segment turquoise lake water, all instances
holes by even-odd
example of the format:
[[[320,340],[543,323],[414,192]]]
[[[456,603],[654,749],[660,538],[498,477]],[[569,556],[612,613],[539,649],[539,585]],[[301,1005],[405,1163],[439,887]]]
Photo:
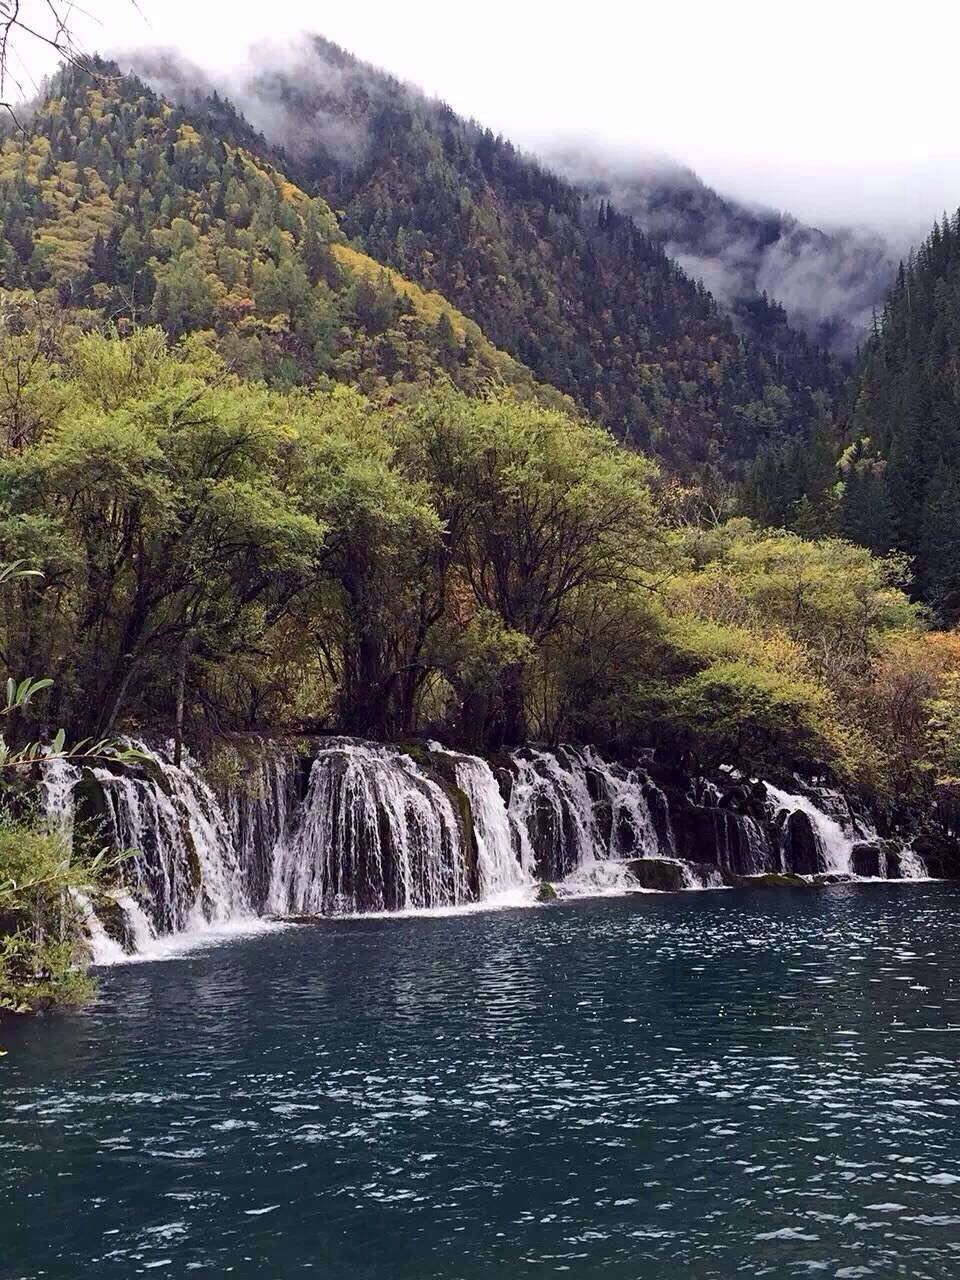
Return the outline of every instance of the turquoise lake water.
[[[717,892],[584,901],[539,909],[422,918],[356,920],[263,933],[165,960],[103,970],[100,1002],[87,1012],[0,1024],[0,1271],[3,1280],[122,1278],[150,1274],[273,1280],[471,1280],[563,1275],[581,1280],[734,1277],[955,1277],[960,1275],[960,886],[889,884],[802,891]]]

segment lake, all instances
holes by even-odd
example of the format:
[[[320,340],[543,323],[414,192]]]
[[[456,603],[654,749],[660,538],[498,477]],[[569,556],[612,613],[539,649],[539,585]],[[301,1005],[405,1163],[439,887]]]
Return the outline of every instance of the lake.
[[[341,921],[262,932],[159,961],[103,969],[100,1001],[87,1011],[0,1024],[0,1180],[0,1276],[5,1280],[106,1280],[150,1273],[287,1280],[304,1275],[336,1280],[473,1280],[562,1274],[578,1280],[788,1276],[941,1278],[960,1275],[960,885],[867,883],[826,889],[645,895],[457,915]]]

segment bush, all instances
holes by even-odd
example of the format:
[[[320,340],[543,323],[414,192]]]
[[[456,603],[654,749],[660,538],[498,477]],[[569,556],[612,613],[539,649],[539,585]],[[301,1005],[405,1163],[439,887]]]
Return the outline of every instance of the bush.
[[[88,958],[83,927],[83,910],[76,896],[104,873],[102,857],[87,861],[73,859],[66,837],[46,829],[38,820],[16,820],[8,813],[0,812],[0,1011],[23,1013],[54,1004],[77,1004],[91,997],[94,985],[82,969]]]

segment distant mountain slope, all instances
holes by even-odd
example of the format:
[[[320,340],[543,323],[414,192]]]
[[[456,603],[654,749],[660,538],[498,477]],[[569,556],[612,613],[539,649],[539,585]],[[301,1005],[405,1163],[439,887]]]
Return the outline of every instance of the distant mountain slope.
[[[708,188],[691,170],[665,160],[637,161],[608,158],[593,148],[570,146],[549,151],[547,162],[596,197],[612,200],[722,302],[749,326],[749,304],[764,296],[783,304],[790,322],[818,343],[843,355],[850,355],[867,335],[874,308],[881,305],[893,280],[899,255],[880,234],[864,230],[838,229],[826,232],[804,225],[788,214],[746,205]]]
[[[879,550],[898,549],[913,558],[917,582],[924,599],[935,608],[943,621],[955,626],[960,618],[960,212],[934,226],[932,234],[900,271],[881,316],[878,331],[869,339],[860,364],[858,394],[848,427],[849,449],[843,460],[845,482],[843,514],[848,534]]]
[[[27,134],[10,129],[0,148],[0,285],[8,290],[28,289],[57,307],[63,319],[73,324],[157,322],[175,338],[200,330],[210,331],[238,373],[276,385],[349,383],[380,399],[404,396],[404,389],[442,377],[471,392],[499,383],[521,394],[560,404],[560,394],[542,385],[510,355],[495,348],[476,325],[447,301],[348,245],[334,214],[322,199],[309,197],[279,169],[264,142],[236,112],[216,99],[196,112],[173,106],[138,80],[102,63],[96,80],[74,68],[63,70],[33,113]]]
[[[746,511],[767,524],[789,525],[806,534],[837,533],[880,554],[899,552],[912,574],[914,591],[947,627],[960,624],[960,212],[936,225],[930,236],[899,270],[890,293],[867,340],[839,414],[839,438],[821,434],[803,449],[788,444],[761,454],[750,469],[742,492]]]
[[[752,335],[744,340],[714,299],[626,216],[606,203],[601,205],[488,131],[316,38],[297,60],[257,68],[251,83],[232,87],[253,123],[286,149],[299,183],[342,211],[341,226],[359,247],[427,288],[440,291],[496,344],[623,437],[655,452],[677,470],[734,474],[772,439],[804,437],[841,381],[832,360],[788,325],[778,307],[758,312]],[[163,56],[137,60],[142,73],[188,102],[209,88],[202,75]]]

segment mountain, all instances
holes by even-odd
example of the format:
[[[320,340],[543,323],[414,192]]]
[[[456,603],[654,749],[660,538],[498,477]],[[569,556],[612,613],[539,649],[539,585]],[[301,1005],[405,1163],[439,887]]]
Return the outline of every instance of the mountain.
[[[868,334],[874,309],[881,306],[893,280],[900,254],[881,234],[863,229],[841,228],[825,231],[804,225],[789,214],[743,204],[710,188],[691,170],[665,159],[631,161],[607,156],[596,147],[566,146],[548,151],[548,163],[597,198],[609,200],[629,215],[695,278],[701,280],[747,332],[756,332],[755,310],[760,302],[773,299],[784,307],[790,323],[803,331],[813,341],[845,357],[852,355]]]
[[[915,596],[929,605],[941,623],[954,627],[960,619],[960,213],[935,224],[930,236],[899,269],[894,284],[866,342],[838,412],[838,437],[819,432],[805,449],[791,443],[762,452],[749,469],[743,492],[745,511],[768,524],[792,527],[809,536],[835,532],[880,554],[898,553],[909,571]]]
[[[919,591],[945,622],[954,626],[960,617],[960,212],[934,225],[931,235],[901,268],[877,325],[867,344],[858,371],[857,393],[847,428],[848,449],[842,461],[845,477],[845,497],[842,514],[847,533],[877,550],[899,550],[912,558]]]
[[[300,190],[273,162],[275,157],[242,117],[217,98],[193,113],[173,106],[135,78],[124,78],[109,64],[99,64],[96,80],[75,68],[63,69],[34,113],[27,134],[9,130],[0,152],[0,285],[57,301],[62,322],[85,327],[105,318],[121,326],[157,321],[174,339],[196,331],[213,331],[236,372],[278,387],[348,383],[379,399],[391,399],[442,375],[467,392],[495,383],[550,404],[563,405],[563,396],[539,383],[517,360],[492,345],[476,325],[443,298],[352,247],[327,203]]]
[[[300,186],[340,211],[341,229],[363,251],[425,288],[440,292],[496,345],[620,436],[657,455],[676,471],[734,476],[771,440],[805,438],[842,381],[834,360],[788,325],[780,307],[759,311],[752,335],[741,335],[713,297],[681,268],[625,213],[588,195],[500,137],[316,37],[294,59],[263,66],[230,88],[248,116],[286,156],[283,161]],[[208,79],[167,54],[138,57],[137,70],[180,102],[200,103],[212,87]]]

